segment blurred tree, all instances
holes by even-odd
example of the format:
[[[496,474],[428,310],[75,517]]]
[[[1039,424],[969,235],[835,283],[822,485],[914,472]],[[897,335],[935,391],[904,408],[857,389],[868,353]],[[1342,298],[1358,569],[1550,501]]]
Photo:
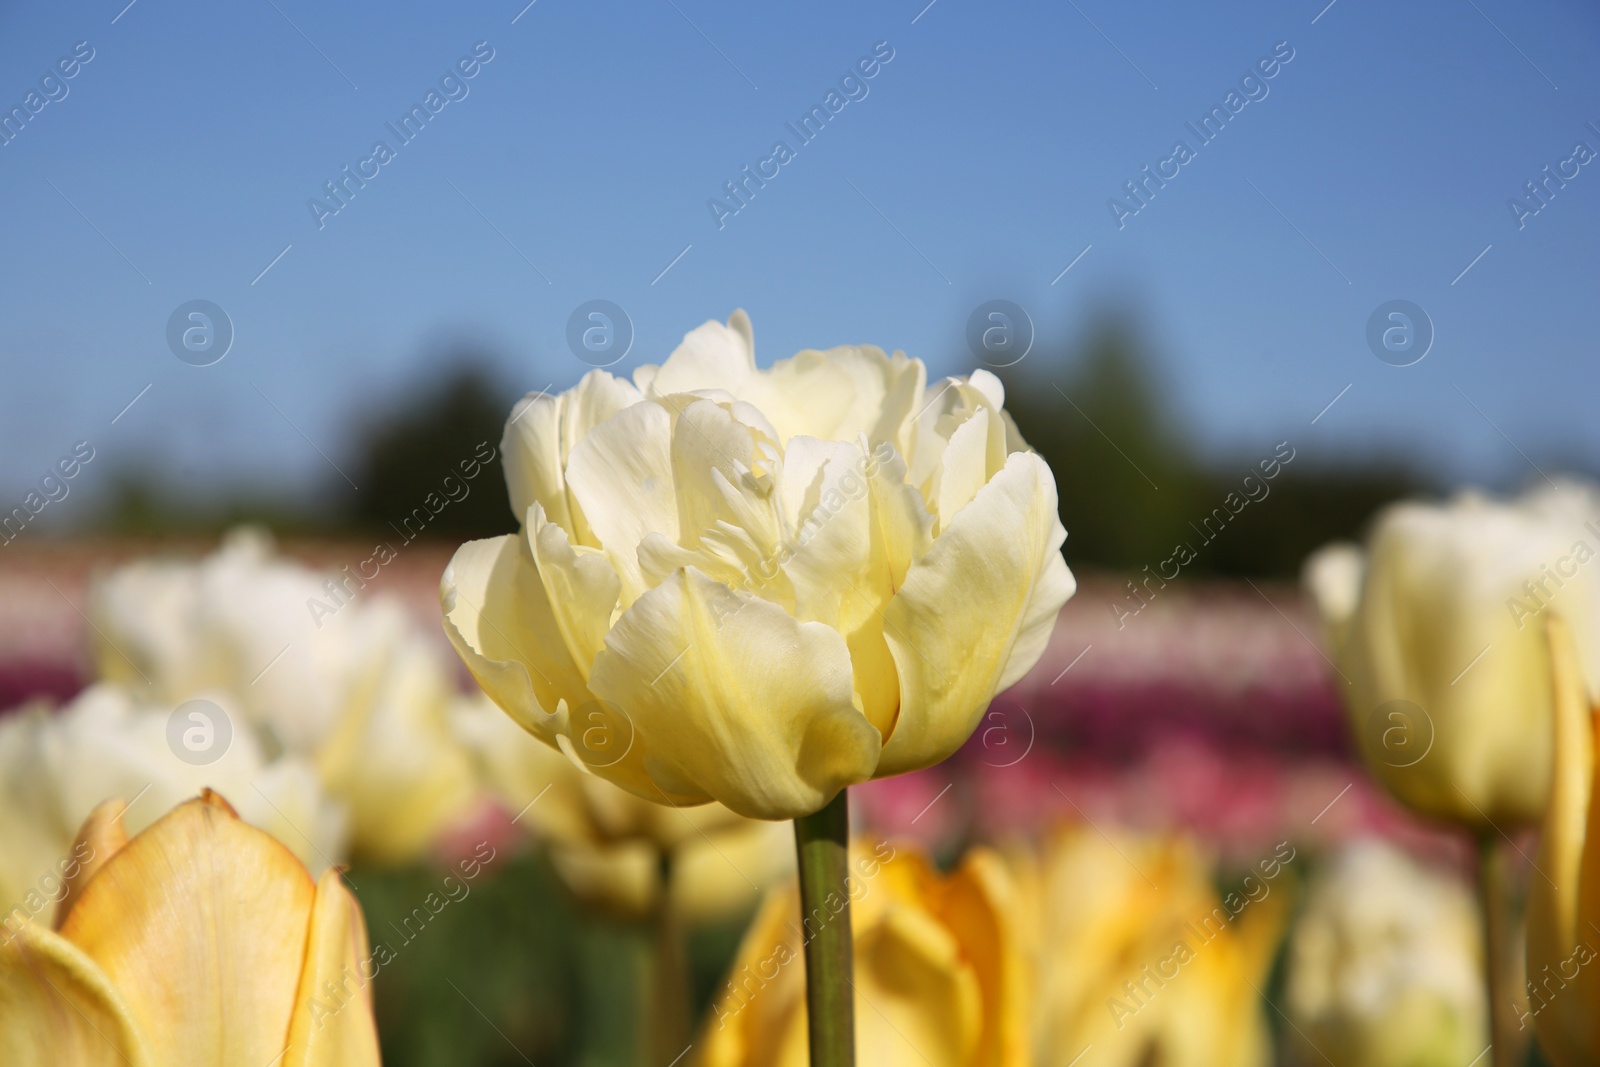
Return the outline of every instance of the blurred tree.
[[[503,427],[515,400],[515,392],[501,384],[486,369],[486,360],[469,351],[459,351],[442,360],[447,369],[440,379],[423,384],[365,426],[356,448],[356,472],[351,472],[361,491],[352,495],[350,518],[354,525],[373,531],[387,530],[424,506],[427,499],[446,501],[425,526],[425,535],[462,539],[499,535],[515,529],[498,454]],[[495,456],[468,481],[462,474],[487,453]],[[445,478],[453,476],[467,492],[445,486]]]
[[[1161,399],[1166,393],[1153,378],[1151,364],[1128,317],[1110,314],[1091,324],[1079,348],[1053,363],[1038,359],[1007,378],[1007,405],[1025,439],[1049,462],[1057,478],[1062,520],[1070,535],[1065,550],[1068,561],[1135,569],[1169,555],[1181,529],[1198,509],[1199,472],[1191,459],[1192,450]]]
[[[1429,487],[1402,464],[1377,460],[1334,466],[1299,454],[1266,485],[1266,495],[1246,505],[1209,537],[1198,529],[1233,493],[1236,502],[1245,495],[1244,478],[1271,456],[1275,442],[1263,441],[1261,454],[1232,461],[1201,458],[1163,400],[1174,392],[1163,387],[1128,313],[1107,313],[1089,325],[1081,342],[1052,362],[1047,353],[1006,375],[1007,405],[1025,439],[1049,462],[1057,478],[1062,522],[1070,533],[1064,551],[1069,563],[1132,571],[1161,565],[1181,542],[1193,547],[1196,556],[1182,574],[1294,577],[1307,553],[1331,539],[1356,537],[1376,509],[1397,498],[1426,491]]]

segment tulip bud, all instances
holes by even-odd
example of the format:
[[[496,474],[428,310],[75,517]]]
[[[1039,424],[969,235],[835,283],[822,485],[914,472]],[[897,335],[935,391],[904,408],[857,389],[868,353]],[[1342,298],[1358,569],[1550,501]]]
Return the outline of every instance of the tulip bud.
[[[51,926],[14,911],[0,940],[0,1061],[11,1067],[52,1067],[66,1063],[186,1064],[196,1067],[285,1062],[306,1067],[378,1067],[379,1054],[371,1010],[366,928],[360,909],[332,867],[318,881],[274,838],[241,822],[226,801],[210,791],[183,804],[129,840],[119,824],[127,801],[112,800],[93,813],[78,839],[97,859],[77,869],[62,913]]]
[[[1365,554],[1350,545],[1329,546],[1308,560],[1306,581],[1322,612],[1337,673],[1334,682],[1343,699],[1360,752],[1373,775],[1398,799],[1415,810],[1490,834],[1538,819],[1548,794],[1553,701],[1540,619],[1552,609],[1567,618],[1579,640],[1587,677],[1600,680],[1600,509],[1589,490],[1566,484],[1503,503],[1466,493],[1447,505],[1396,504],[1378,516]]]
[[[1469,1063],[1488,1045],[1488,1015],[1481,980],[1482,959],[1478,911],[1470,891],[1457,880],[1424,869],[1393,847],[1374,839],[1359,842],[1333,858],[1312,884],[1290,942],[1284,1008],[1294,1027],[1286,1034],[1294,1064],[1307,1066],[1328,1061],[1360,1067],[1397,1067],[1425,1063]]]

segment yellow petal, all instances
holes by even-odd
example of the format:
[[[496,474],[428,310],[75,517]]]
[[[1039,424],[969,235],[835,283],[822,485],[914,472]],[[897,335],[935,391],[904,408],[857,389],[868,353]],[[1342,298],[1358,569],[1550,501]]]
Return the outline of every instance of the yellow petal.
[[[864,1064],[930,1064],[934,1067],[961,1067],[978,1061],[974,1058],[982,1022],[982,1001],[977,977],[970,964],[962,958],[960,942],[933,916],[915,905],[890,908],[876,928],[864,932],[856,943],[856,1041],[858,1061]]]
[[[590,372],[570,391],[554,396],[543,393],[529,395],[517,404],[505,428],[500,448],[514,517],[521,522],[532,503],[542,504],[549,519],[565,529],[574,544],[593,544],[582,510],[572,499],[563,473],[573,447],[595,426],[643,398],[631,383],[598,369]]]
[[[786,819],[818,810],[843,787],[867,779],[876,765],[881,743],[877,731],[852,704],[850,656],[842,636],[823,624],[798,622],[780,607],[712,581],[696,570],[687,568],[643,596],[618,620],[596,662],[590,683],[596,695],[618,708],[634,727],[651,777],[667,791],[689,795],[700,789],[740,814],[755,818]]]
[[[536,504],[527,515],[527,533],[531,552],[556,622],[575,667],[586,681],[595,656],[601,648],[620,594],[620,579],[605,552],[599,549],[573,544],[560,526],[546,520],[542,509]]]
[[[569,655],[526,540],[516,534],[465,543],[456,552],[441,579],[441,598],[446,634],[483,690],[523,728],[554,745],[555,726],[551,719],[563,699],[574,707],[589,700],[582,673]]]
[[[54,927],[59,928],[87,882],[116,854],[128,843],[128,837],[121,817],[128,804],[124,798],[115,798],[99,805],[90,814],[79,831],[70,854],[69,866],[62,872],[66,890],[57,906]]]
[[[679,521],[672,460],[672,418],[667,408],[656,402],[643,402],[626,409],[595,428],[574,447],[566,474],[573,495],[582,507],[599,546],[605,550],[621,579],[623,606],[631,604],[646,588],[638,553],[639,544],[653,531],[674,542],[678,541]]]
[[[640,368],[645,374],[636,373],[635,379],[648,394],[655,397],[705,390],[725,390],[733,393],[755,370],[752,327],[744,310],[735,310],[727,325],[711,320],[686,334],[682,342],[659,368]]]
[[[1012,453],[1003,468],[960,512],[919,561],[907,571],[905,583],[884,611],[885,632],[899,672],[902,710],[883,752],[878,777],[926,767],[948,757],[966,741],[1000,686],[1016,681],[1041,655],[1058,611],[1076,586],[1059,552],[1066,535],[1058,520],[1055,484],[1048,467],[1036,454]]]
[[[418,857],[475,803],[477,786],[469,757],[452,735],[449,708],[455,697],[452,679],[443,671],[433,647],[411,639],[387,656],[376,689],[352,703],[330,738],[317,753],[316,768],[331,792],[349,808],[353,851],[380,864],[404,863]]]
[[[133,839],[87,884],[68,915],[60,933],[96,962],[123,996],[147,1039],[154,1060],[162,1064],[268,1064],[284,1050],[302,967],[315,887],[304,867],[276,839],[240,821],[225,802],[211,794],[183,804]]]
[[[797,435],[851,442],[864,433],[871,442],[886,441],[903,448],[899,433],[922,395],[926,374],[920,361],[888,356],[874,346],[842,346],[825,351],[806,349],[745,380],[734,392],[768,416],[785,444]]]
[[[794,592],[793,614],[803,622],[824,622],[844,635],[851,656],[854,687],[865,715],[885,738],[891,733],[899,703],[898,676],[883,632],[882,607],[895,592],[883,531],[877,526],[869,486],[869,460],[857,446],[836,442],[820,442],[804,437],[792,439],[784,459],[785,496],[802,498],[784,502],[793,517],[792,552],[781,566]],[[790,469],[790,459],[800,460],[793,478]],[[804,490],[792,483],[805,479]]]
[[[329,868],[318,881],[302,971],[282,1067],[379,1067],[380,1058],[371,1002],[371,981],[377,965],[370,955],[366,926],[360,907],[344,885],[338,870]]]
[[[9,1067],[150,1067],[169,1062],[152,1056],[125,1001],[95,962],[75,945],[17,911],[7,918],[0,934],[0,1062]]]
[[[966,854],[959,866],[939,888],[935,906],[942,922],[953,932],[976,976],[982,999],[982,1027],[971,1062],[974,1067],[1026,1067],[1029,1062],[1030,993],[1017,925],[1015,892],[1001,858],[989,849],[975,848]]]
[[[1595,761],[1600,742],[1571,631],[1564,620],[1551,614],[1546,621],[1554,702],[1553,769],[1536,867],[1544,876],[1530,880],[1527,910],[1527,973],[1534,982],[1551,973],[1563,984],[1533,1018],[1542,1048],[1559,1067],[1600,1061],[1600,1018],[1594,1007],[1600,997],[1600,977],[1593,974],[1595,951],[1600,939],[1593,927],[1600,923],[1600,841],[1593,830],[1600,822],[1600,799],[1594,791]]]

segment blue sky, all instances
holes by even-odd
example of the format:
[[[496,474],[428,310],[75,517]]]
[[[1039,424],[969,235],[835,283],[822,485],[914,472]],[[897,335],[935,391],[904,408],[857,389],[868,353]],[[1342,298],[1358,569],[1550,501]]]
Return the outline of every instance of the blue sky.
[[[753,315],[760,361],[848,341],[903,348],[948,373],[969,368],[965,320],[982,301],[1004,297],[1030,312],[1041,353],[1073,336],[1097,306],[1131,302],[1161,358],[1159,383],[1180,417],[1212,449],[1252,451],[1288,437],[1314,456],[1401,453],[1423,470],[1462,480],[1513,478],[1563,456],[1598,466],[1600,159],[1583,166],[1521,229],[1506,203],[1584,142],[1600,151],[1600,16],[1586,4],[1470,0],[1203,5],[985,4],[954,0],[785,7],[668,0],[321,6],[297,0],[248,0],[224,7],[171,0],[0,8],[0,105],[14,107],[82,40],[95,55],[0,151],[6,253],[0,260],[0,486],[6,507],[80,439],[96,447],[75,510],[116,465],[141,464],[197,494],[227,480],[307,494],[325,488],[362,412],[424,375],[443,338],[477,337],[502,355],[504,375],[529,389],[570,384],[588,367],[566,349],[566,319],[579,304],[600,297],[626,309],[637,337],[620,369],[661,360],[688,328],[742,305]],[[307,203],[378,140],[481,41],[494,57],[321,229]],[[1107,201],[1164,157],[1280,41],[1294,52],[1253,100],[1121,229]],[[1370,313],[1393,298],[1420,304],[1436,329],[1427,358],[1406,368],[1380,362],[1364,340]],[[194,298],[221,305],[237,333],[226,359],[201,368],[177,360],[165,341],[168,316]],[[787,130],[882,41],[894,55],[809,145]],[[706,203],[783,138],[795,156],[720,230]]]

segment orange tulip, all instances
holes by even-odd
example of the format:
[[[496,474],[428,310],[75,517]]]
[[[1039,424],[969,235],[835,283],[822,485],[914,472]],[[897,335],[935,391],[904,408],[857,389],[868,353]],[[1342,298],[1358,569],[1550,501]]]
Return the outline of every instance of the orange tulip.
[[[227,801],[208,791],[180,805],[130,841],[121,823],[122,800],[104,803],[86,820],[73,853],[78,859],[53,923],[13,911],[0,938],[0,1062],[12,1067],[178,1067],[268,1067],[366,1067],[380,1063],[368,989],[359,969],[368,945],[363,915],[333,868],[315,882],[301,863],[271,836],[242,822]]]

